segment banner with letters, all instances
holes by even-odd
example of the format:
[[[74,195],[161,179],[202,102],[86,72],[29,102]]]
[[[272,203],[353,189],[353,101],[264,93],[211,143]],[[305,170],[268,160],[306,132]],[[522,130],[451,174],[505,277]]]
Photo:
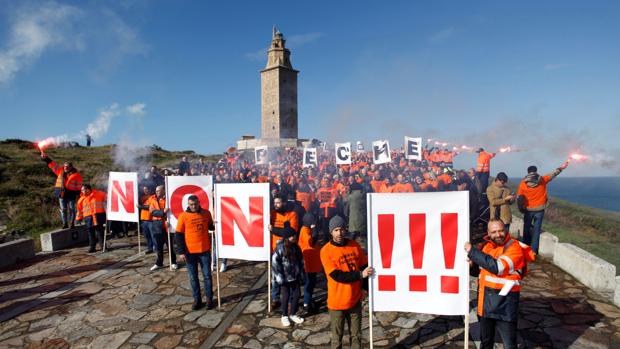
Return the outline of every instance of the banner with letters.
[[[468,315],[469,289],[469,267],[464,245],[469,239],[469,200],[467,191],[416,193],[368,193],[367,207],[369,264],[376,269],[370,283],[372,311],[400,311],[444,315]]]
[[[380,164],[387,163],[391,162],[391,156],[390,152],[389,143],[387,140],[380,140],[376,141],[372,141],[373,164]]]
[[[255,148],[255,163],[258,165],[264,165],[268,164],[268,147],[266,146],[260,146]]]
[[[339,165],[350,165],[351,163],[351,143],[349,142],[347,143],[335,143],[335,150],[336,164]]]
[[[404,150],[405,158],[409,160],[422,160],[422,137],[413,138],[415,137],[410,137],[404,136]]]
[[[216,217],[217,251],[219,258],[229,258],[256,261],[269,261],[271,242],[268,227],[270,223],[270,200],[268,183],[247,183],[221,184],[217,183],[215,187],[215,205]]]
[[[106,209],[107,219],[112,221],[139,222],[139,211],[136,206],[138,202],[137,172],[109,172],[109,176],[107,198],[107,205]]]
[[[304,168],[309,167],[318,167],[317,150],[316,148],[304,148],[303,151],[303,166]]]
[[[365,151],[364,148],[364,146],[362,142],[360,141],[356,141],[356,152],[361,153]]]
[[[170,224],[171,232],[175,231],[178,218],[182,212],[186,210],[188,206],[188,198],[192,195],[197,195],[201,208],[210,211],[213,218],[213,178],[210,174],[209,176],[166,176],[166,202],[169,209],[168,220]]]

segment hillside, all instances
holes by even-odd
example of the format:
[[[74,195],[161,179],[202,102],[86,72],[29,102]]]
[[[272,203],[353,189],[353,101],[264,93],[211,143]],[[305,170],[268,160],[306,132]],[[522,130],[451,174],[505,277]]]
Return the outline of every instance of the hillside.
[[[39,151],[33,143],[28,141],[8,139],[0,142],[0,231],[24,230],[28,235],[37,236],[42,232],[59,227],[59,215],[57,209],[58,205],[53,195],[55,176],[41,159]],[[51,148],[46,151],[49,156],[59,163],[70,160],[82,175],[85,183],[90,183],[96,187],[107,185],[107,171],[127,171],[113,162],[114,145],[109,145],[95,147]],[[156,146],[147,148],[141,153],[146,154],[137,158],[136,162],[146,165],[153,164],[159,167],[175,167],[184,154],[191,158],[200,156],[192,151],[175,152],[163,150]],[[214,160],[217,156],[208,158]]]
[[[35,237],[42,232],[59,227],[59,220],[56,201],[53,196],[54,175],[40,158],[39,152],[31,142],[19,140],[6,140],[0,142],[0,230],[24,230],[27,234]],[[552,197],[550,208],[546,211],[544,229],[555,234],[564,242],[571,242],[589,251],[614,264],[620,269],[620,228],[620,213],[610,212],[574,204]],[[113,163],[114,145],[107,145],[88,148],[84,147],[48,149],[47,153],[58,162],[72,161],[86,181],[99,188],[107,183],[107,171],[120,171],[127,170]],[[181,157],[186,154],[191,160],[201,156],[192,151],[172,152],[153,146],[135,161],[144,165],[154,164],[160,167],[176,167]],[[211,161],[216,161],[218,155],[206,157]],[[519,215],[515,207],[515,215]]]

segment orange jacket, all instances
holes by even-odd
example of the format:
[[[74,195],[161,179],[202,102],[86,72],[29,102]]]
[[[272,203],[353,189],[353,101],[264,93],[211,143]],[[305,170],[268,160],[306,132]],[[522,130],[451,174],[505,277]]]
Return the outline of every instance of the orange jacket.
[[[76,170],[70,173],[65,173],[62,165],[58,165],[55,161],[49,161],[48,166],[54,173],[57,177],[55,184],[55,193],[60,197],[64,197],[65,190],[76,192],[76,195],[78,195],[82,185],[82,177],[78,171]]]
[[[304,208],[306,212],[311,212],[311,207],[313,201],[314,203],[315,197],[314,192],[310,191],[311,192],[305,192],[297,191],[296,194],[296,200],[299,201]]]
[[[452,183],[452,178],[449,174],[445,173],[443,173],[437,177],[437,180],[442,182],[444,185],[448,185]]]
[[[105,222],[98,222],[97,218],[97,214],[105,213],[106,203],[106,193],[98,190],[92,189],[90,194],[87,196],[82,195],[78,201],[76,207],[76,220],[79,221],[85,219],[83,218],[92,217],[93,225],[99,225]]]
[[[478,298],[478,316],[493,318],[505,321],[516,321],[518,316],[518,294],[521,289],[521,281],[527,271],[527,262],[534,261],[535,257],[530,247],[512,238],[507,234],[504,244],[498,245],[490,241],[483,247],[482,251],[473,248],[468,255],[469,259],[480,267]],[[503,289],[506,295],[499,295]]]
[[[486,173],[490,172],[490,160],[497,154],[493,153],[488,153],[484,151],[480,151],[477,162],[477,172],[486,172]]]
[[[409,183],[396,183],[395,185],[391,187],[391,192],[394,193],[407,193],[414,192],[413,186]]]
[[[280,213],[274,210],[271,213],[271,226],[275,228],[284,228],[284,223],[289,222],[291,229],[292,227],[295,231],[299,231],[299,223],[297,215],[294,211],[287,211],[283,213]],[[271,243],[272,247],[271,252],[275,251],[276,243],[282,238],[272,233],[271,236]]]
[[[373,190],[373,192],[379,193],[381,189],[381,187],[387,182],[384,180],[374,180],[374,179],[370,181],[370,184]]]
[[[326,274],[327,282],[327,303],[328,309],[335,310],[345,310],[350,309],[360,301],[361,297],[361,280],[348,283],[337,282],[330,275],[333,271],[338,270],[345,272],[357,271],[362,272],[362,267],[368,264],[367,257],[358,243],[350,239],[345,246],[336,246],[331,242],[324,245],[320,252],[321,261]]]
[[[547,193],[547,185],[550,181],[550,175],[546,175],[541,177],[541,179],[538,185],[534,187],[529,187],[524,180],[521,181],[518,188],[517,195],[522,195],[525,199],[524,201],[526,208],[530,209],[533,208],[538,208],[545,209],[548,200]]]
[[[304,259],[304,267],[305,271],[309,273],[320,272],[323,270],[320,257],[320,246],[317,241],[312,241],[311,228],[306,226],[302,226],[298,240],[298,244],[301,248]]]
[[[140,209],[140,220],[145,221],[149,221],[152,219],[151,215],[150,210],[146,209]],[[149,202],[150,198],[154,195],[148,194],[142,194],[139,199],[140,205],[147,206],[149,205]]]

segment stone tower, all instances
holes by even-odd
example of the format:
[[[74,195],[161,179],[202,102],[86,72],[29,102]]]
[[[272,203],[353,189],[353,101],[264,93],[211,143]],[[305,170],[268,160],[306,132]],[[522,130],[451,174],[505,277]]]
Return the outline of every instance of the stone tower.
[[[261,131],[261,138],[265,141],[279,139],[298,139],[297,82],[297,75],[299,72],[292,67],[290,60],[290,52],[285,46],[286,41],[281,33],[274,26],[271,45],[268,51],[268,58],[266,67],[261,72],[261,114],[262,118]]]

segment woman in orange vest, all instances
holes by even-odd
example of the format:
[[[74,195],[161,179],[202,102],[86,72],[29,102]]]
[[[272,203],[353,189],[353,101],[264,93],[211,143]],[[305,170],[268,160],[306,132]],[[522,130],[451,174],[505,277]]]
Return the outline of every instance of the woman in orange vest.
[[[81,190],[82,194],[77,204],[76,221],[83,221],[87,227],[89,235],[89,248],[88,253],[93,253],[96,249],[96,243],[99,241],[101,249],[104,250],[104,238],[106,219],[106,214],[105,210],[106,204],[106,193],[97,190],[93,190],[89,184],[83,184]]]

